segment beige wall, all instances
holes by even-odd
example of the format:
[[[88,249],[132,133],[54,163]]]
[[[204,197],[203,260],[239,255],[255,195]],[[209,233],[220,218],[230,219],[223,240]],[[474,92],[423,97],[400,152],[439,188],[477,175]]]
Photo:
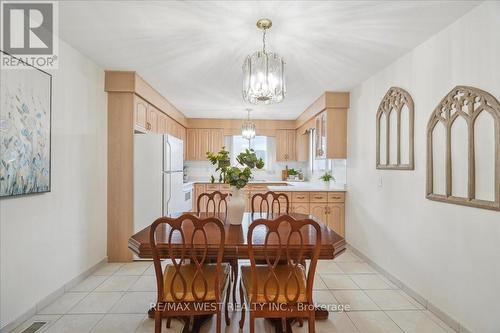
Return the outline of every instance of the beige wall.
[[[456,85],[471,85],[487,91],[500,99],[500,2],[485,2],[457,21],[354,89],[351,94],[351,106],[348,119],[348,188],[346,232],[347,241],[383,268],[471,331],[486,333],[500,332],[500,229],[500,212],[429,201],[425,197],[426,169],[426,125],[431,113],[443,97]],[[375,169],[375,116],[379,102],[390,86],[398,86],[408,90],[415,102],[415,171],[385,171]],[[455,167],[461,168],[465,163]]]

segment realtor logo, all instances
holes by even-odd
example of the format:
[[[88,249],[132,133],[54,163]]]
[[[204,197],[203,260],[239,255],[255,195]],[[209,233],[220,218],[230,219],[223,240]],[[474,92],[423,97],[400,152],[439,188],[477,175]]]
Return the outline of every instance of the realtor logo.
[[[15,57],[5,57],[1,59],[1,68],[19,68],[23,66],[22,62],[18,61],[14,63],[12,60],[17,58],[35,67],[52,69],[56,68],[57,60],[58,43],[57,32],[57,2],[45,1],[30,2],[22,1],[2,1],[1,10],[1,50]]]

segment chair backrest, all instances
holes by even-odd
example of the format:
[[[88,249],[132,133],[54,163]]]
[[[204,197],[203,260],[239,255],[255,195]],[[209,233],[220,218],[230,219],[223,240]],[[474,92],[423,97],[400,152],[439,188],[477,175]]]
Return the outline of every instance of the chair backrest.
[[[273,220],[261,219],[253,221],[249,227],[247,237],[252,280],[252,303],[256,302],[258,291],[262,289],[264,299],[268,302],[276,302],[280,296],[285,298],[288,303],[296,303],[300,294],[298,270],[304,261],[304,238],[309,238],[309,244],[315,244],[306,277],[306,286],[305,290],[307,302],[312,304],[312,294],[315,271],[320,252],[321,242],[321,229],[318,223],[311,219],[296,220],[291,215],[282,215]],[[259,288],[257,276],[256,259],[254,253],[254,246],[263,246],[264,260],[269,272],[263,286]],[[276,272],[279,264],[281,270],[286,269],[287,280],[280,282]],[[254,236],[257,241],[264,240],[259,244],[254,244]],[[274,287],[270,292],[268,287]],[[270,239],[274,233],[274,240]],[[289,290],[296,290],[290,294]],[[263,258],[257,258],[260,262]]]
[[[264,193],[258,193],[253,195],[251,205],[252,209],[252,213],[258,212],[259,213],[265,213],[269,214],[280,213],[289,213],[289,200],[287,195],[283,193],[277,193],[270,191]],[[281,202],[280,198],[283,198],[285,202]],[[281,209],[284,208],[284,210]]]
[[[205,212],[217,214],[225,213],[227,217],[227,197],[230,195],[227,193],[223,193],[219,191],[215,191],[210,193],[203,193],[198,196],[197,201],[197,213],[201,212],[202,206],[202,201],[204,197],[207,197],[205,204],[204,203]]]
[[[169,287],[173,301],[183,301],[190,290],[195,301],[202,301],[206,298],[208,291],[208,280],[203,271],[203,265],[211,259],[206,257],[209,250],[208,238],[212,240],[219,236],[219,241],[210,242],[218,245],[214,249],[213,245],[210,250],[217,253],[215,283],[214,288],[216,295],[216,302],[220,302],[219,288],[222,266],[225,238],[224,224],[220,219],[213,217],[201,219],[192,214],[184,214],[177,218],[161,217],[154,221],[150,228],[150,243],[157,282],[158,301],[164,300],[164,278],[160,260],[159,247],[163,247],[162,252],[167,249],[168,257],[171,261],[175,271]],[[190,287],[187,284],[187,280],[180,268],[188,259],[194,267],[195,271]],[[182,285],[182,291],[173,288],[178,280]],[[166,243],[157,243],[156,239],[159,234]],[[201,281],[203,285],[202,292],[197,287]],[[176,293],[181,293],[180,298]]]

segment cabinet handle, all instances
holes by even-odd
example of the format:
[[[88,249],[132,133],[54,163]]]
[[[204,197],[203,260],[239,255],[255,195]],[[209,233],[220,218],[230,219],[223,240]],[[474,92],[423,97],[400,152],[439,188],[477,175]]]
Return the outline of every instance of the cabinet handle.
[[[306,197],[302,196],[297,196],[297,199],[303,199]]]
[[[341,197],[339,196],[334,196],[333,199],[341,199]]]
[[[319,196],[314,196],[315,199],[323,199],[323,197]]]

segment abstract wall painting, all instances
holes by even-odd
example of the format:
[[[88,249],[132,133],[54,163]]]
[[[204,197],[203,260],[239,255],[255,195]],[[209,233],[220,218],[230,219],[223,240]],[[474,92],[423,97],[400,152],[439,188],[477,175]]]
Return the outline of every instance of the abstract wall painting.
[[[25,64],[22,69],[0,68],[0,197],[6,197],[29,194],[49,192],[51,188],[51,101],[52,79],[51,75],[39,69]],[[1,51],[2,58],[12,56]]]

